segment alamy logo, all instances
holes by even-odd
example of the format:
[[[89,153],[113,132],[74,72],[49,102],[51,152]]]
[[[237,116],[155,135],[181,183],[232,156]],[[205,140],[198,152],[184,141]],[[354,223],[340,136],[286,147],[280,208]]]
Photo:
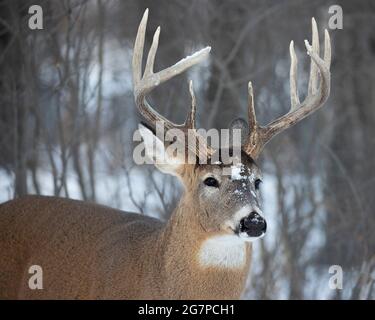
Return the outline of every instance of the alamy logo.
[[[195,163],[205,164],[209,163],[214,164],[222,164],[227,165],[239,163],[241,160],[241,129],[224,129],[220,130],[212,129],[206,131],[205,129],[188,129],[187,134],[182,130],[176,128],[165,130],[165,126],[163,121],[156,121],[155,134],[145,127],[141,126],[133,133],[133,142],[141,142],[134,148],[133,159],[137,165],[148,164],[167,164],[172,162],[175,164],[197,164]],[[201,150],[205,148],[209,139],[212,148],[221,150],[221,152],[216,152],[208,158],[207,154],[203,153],[197,157],[195,152],[189,152],[189,150]]]
[[[333,265],[329,268],[328,272],[333,275],[330,277],[328,285],[331,290],[342,290],[343,288],[343,271],[341,266],[337,265]]]
[[[28,273],[33,275],[28,279],[28,285],[31,290],[36,290],[36,289],[40,290],[43,289],[43,271],[41,266],[37,265],[33,265],[29,267]]]
[[[328,11],[331,16],[329,19],[328,24],[329,28],[333,30],[338,29],[343,29],[343,10],[341,6],[339,5],[333,5],[329,7]]]
[[[31,14],[31,15],[28,21],[28,25],[31,30],[39,30],[43,29],[43,10],[41,6],[39,5],[33,5],[29,7],[28,13]]]

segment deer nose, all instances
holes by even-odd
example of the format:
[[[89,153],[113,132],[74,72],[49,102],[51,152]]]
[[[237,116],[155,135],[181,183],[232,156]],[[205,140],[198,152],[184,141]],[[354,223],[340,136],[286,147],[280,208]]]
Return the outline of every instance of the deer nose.
[[[240,232],[246,232],[248,236],[253,237],[258,237],[262,235],[266,232],[267,226],[265,219],[256,212],[251,212],[247,217],[243,218],[240,222]]]

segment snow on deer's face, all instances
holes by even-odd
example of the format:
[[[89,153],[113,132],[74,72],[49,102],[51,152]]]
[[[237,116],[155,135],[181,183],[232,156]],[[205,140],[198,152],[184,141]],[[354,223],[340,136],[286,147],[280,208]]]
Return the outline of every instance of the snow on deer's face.
[[[197,196],[197,200],[201,211],[200,218],[201,225],[208,231],[234,235],[246,241],[251,241],[263,236],[266,231],[266,222],[262,215],[260,200],[259,188],[261,181],[261,172],[253,160],[243,152],[239,163],[229,165],[225,165],[219,162],[214,164],[200,165],[196,167],[198,174],[195,184]]]

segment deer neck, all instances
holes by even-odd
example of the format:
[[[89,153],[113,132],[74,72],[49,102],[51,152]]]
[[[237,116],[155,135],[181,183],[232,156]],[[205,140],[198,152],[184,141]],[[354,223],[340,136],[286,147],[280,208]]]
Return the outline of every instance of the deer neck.
[[[249,268],[251,248],[249,244],[244,242],[236,236],[213,231],[206,230],[200,221],[199,216],[206,213],[201,212],[196,202],[185,195],[173,213],[163,232],[161,245],[164,258],[164,262],[165,274],[172,275],[177,275],[186,274],[186,280],[189,284],[193,284],[194,280],[199,281],[204,278],[207,283],[209,278],[211,282],[210,286],[221,288],[223,286],[222,279],[224,278],[233,279],[233,275],[239,276],[240,281],[245,281]]]

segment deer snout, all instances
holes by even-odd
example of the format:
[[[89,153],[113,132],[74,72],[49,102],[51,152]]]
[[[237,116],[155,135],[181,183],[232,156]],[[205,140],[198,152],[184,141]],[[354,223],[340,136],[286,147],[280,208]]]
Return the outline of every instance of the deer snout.
[[[253,211],[247,216],[241,219],[239,229],[240,233],[245,233],[250,237],[259,237],[265,234],[267,228],[267,224],[265,219],[260,215],[256,212]]]

